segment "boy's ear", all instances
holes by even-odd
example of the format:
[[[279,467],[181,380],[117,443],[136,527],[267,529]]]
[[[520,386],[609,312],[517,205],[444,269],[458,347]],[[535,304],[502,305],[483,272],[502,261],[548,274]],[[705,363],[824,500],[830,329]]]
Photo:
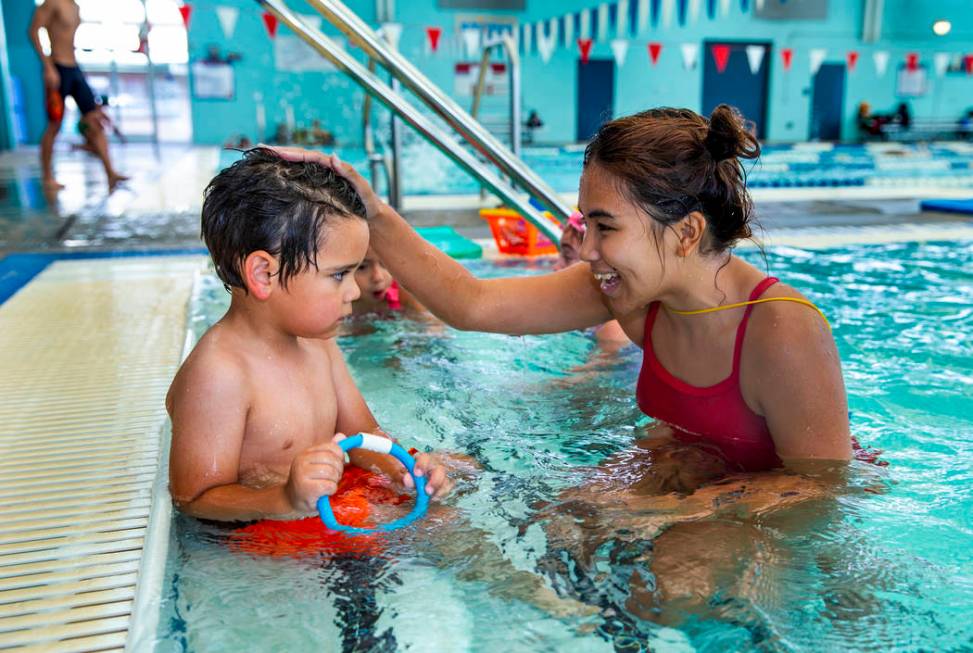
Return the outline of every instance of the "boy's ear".
[[[258,300],[263,301],[269,298],[276,284],[276,278],[279,268],[276,258],[262,249],[249,253],[244,262],[243,269],[244,282],[249,293]]]

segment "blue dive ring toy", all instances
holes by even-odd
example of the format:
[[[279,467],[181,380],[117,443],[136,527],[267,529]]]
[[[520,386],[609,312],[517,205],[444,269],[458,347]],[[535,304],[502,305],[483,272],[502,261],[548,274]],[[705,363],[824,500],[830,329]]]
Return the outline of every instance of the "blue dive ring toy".
[[[429,497],[425,490],[427,479],[423,476],[416,476],[414,469],[416,461],[405,449],[391,439],[367,433],[360,433],[337,443],[345,453],[351,450],[357,448],[393,456],[405,466],[413,479],[416,491],[415,506],[409,514],[401,518],[374,528],[360,528],[340,524],[336,519],[328,496],[323,496],[318,499],[317,506],[322,521],[327,528],[352,534],[361,534],[391,531],[408,525],[420,518],[427,512]]]

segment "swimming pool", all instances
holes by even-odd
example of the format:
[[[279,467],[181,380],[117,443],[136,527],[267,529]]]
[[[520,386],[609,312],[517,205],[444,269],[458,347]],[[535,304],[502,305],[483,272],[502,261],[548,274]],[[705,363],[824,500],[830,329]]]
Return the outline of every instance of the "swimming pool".
[[[643,419],[632,397],[641,352],[632,347],[612,359],[594,356],[591,339],[582,333],[518,338],[438,329],[405,321],[378,322],[372,332],[340,340],[350,366],[379,422],[409,445],[466,452],[484,465],[480,476],[464,485],[454,500],[461,525],[440,524],[438,533],[470,545],[447,562],[437,547],[408,535],[387,541],[384,555],[333,565],[320,557],[271,558],[230,551],[222,530],[181,517],[175,519],[165,581],[159,651],[319,650],[562,651],[638,650],[636,642],[648,640],[654,651],[835,651],[965,650],[973,637],[973,432],[973,242],[945,243],[853,246],[817,251],[775,247],[765,257],[770,271],[798,287],[825,310],[833,324],[848,388],[853,431],[867,445],[883,449],[888,468],[854,463],[847,490],[832,500],[796,507],[777,517],[719,520],[721,532],[743,534],[755,551],[707,596],[701,611],[664,626],[631,618],[626,608],[628,578],[646,572],[619,540],[609,540],[596,552],[594,568],[550,574],[550,581],[566,593],[599,607],[597,616],[557,618],[517,600],[505,598],[493,579],[544,566],[547,545],[538,526],[523,527],[533,504],[586,480],[583,468],[628,447]],[[198,335],[223,312],[228,299],[217,279],[203,278],[193,305],[192,327]],[[468,265],[479,276],[542,273],[548,264],[475,262]],[[480,553],[494,543],[507,563]],[[762,266],[761,253],[749,250],[742,255]]]

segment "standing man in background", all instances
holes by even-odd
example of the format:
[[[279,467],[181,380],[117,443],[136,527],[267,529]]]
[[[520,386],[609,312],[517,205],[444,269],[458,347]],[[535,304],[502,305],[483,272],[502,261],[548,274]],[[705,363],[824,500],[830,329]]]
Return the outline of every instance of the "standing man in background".
[[[95,154],[103,163],[108,179],[109,192],[113,191],[118,184],[128,179],[113,168],[109,156],[107,139],[98,116],[98,108],[91,90],[75,59],[74,44],[75,35],[80,23],[80,10],[75,0],[45,0],[34,12],[29,31],[29,37],[42,62],[48,124],[41,142],[41,163],[44,188],[51,190],[59,190],[64,187],[54,179],[52,162],[54,142],[62,124],[64,111],[64,98],[69,95],[73,97],[82,115],[81,120],[90,134],[87,138]],[[40,28],[45,28],[49,36],[51,47],[50,57],[44,53],[39,36]]]

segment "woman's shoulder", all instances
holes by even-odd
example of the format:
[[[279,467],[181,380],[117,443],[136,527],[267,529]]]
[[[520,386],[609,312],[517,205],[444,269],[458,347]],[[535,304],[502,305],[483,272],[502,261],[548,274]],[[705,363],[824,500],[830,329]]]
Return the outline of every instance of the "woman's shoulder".
[[[757,304],[753,308],[747,329],[747,347],[758,362],[764,365],[789,367],[802,365],[826,352],[829,354],[834,351],[834,343],[828,322],[811,300],[795,288],[784,282],[778,282],[767,288],[760,298],[776,300]]]

